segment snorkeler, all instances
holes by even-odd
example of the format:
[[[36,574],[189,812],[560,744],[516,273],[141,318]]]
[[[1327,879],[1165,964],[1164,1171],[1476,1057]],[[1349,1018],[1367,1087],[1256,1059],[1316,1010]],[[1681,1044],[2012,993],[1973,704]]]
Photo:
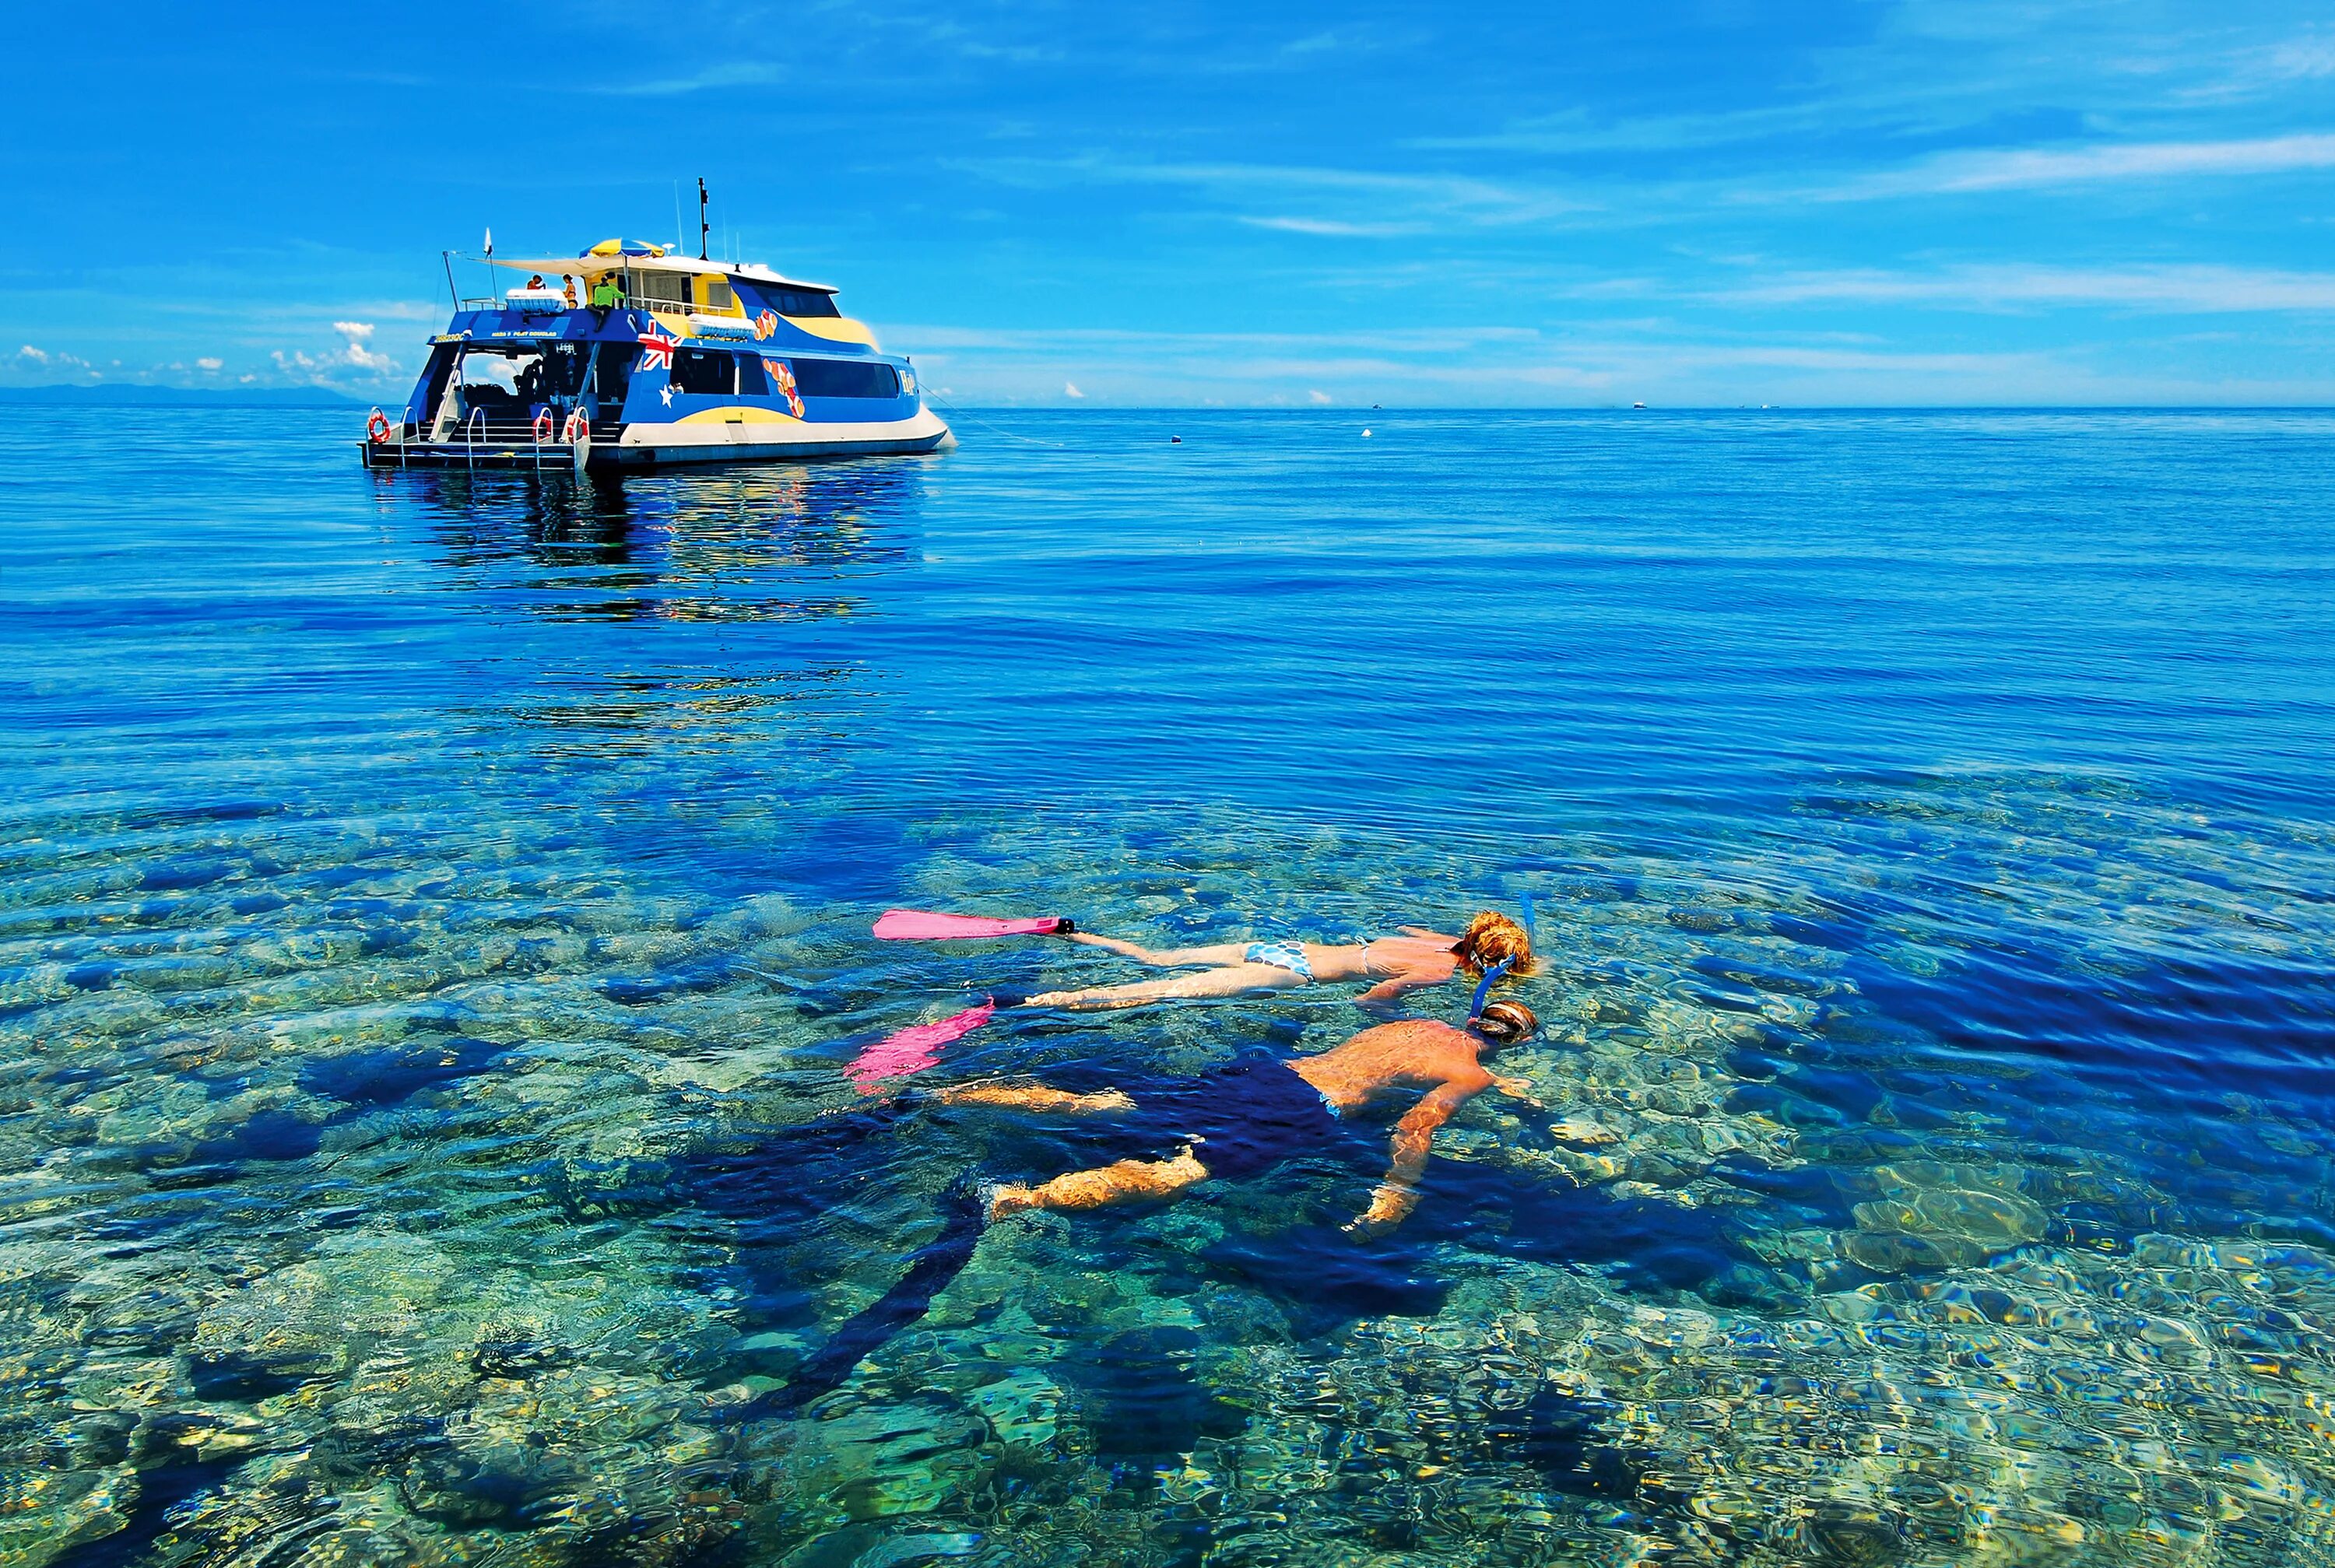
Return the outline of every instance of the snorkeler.
[[[1367,1010],[1378,1011],[1410,991],[1447,982],[1460,972],[1474,979],[1495,969],[1530,974],[1534,954],[1528,928],[1496,912],[1481,911],[1458,937],[1414,927],[1363,944],[1327,944],[1283,941],[1235,943],[1154,951],[1131,942],[1078,932],[1071,921],[1053,915],[1012,919],[894,909],[876,922],[874,934],[886,940],[957,940],[1048,934],[1119,953],[1157,968],[1194,968],[1197,973],[1152,982],[1032,993],[996,987],[974,1005],[944,1019],[907,1026],[867,1045],[845,1070],[863,1093],[872,1093],[888,1080],[934,1066],[944,1048],[983,1027],[1003,1008],[1056,1008],[1072,1011],[1125,1009],[1161,1001],[1216,998],[1325,982],[1367,979],[1376,982],[1355,1000]]]
[[[987,1224],[1021,1211],[1089,1209],[1148,1199],[1169,1200],[1205,1179],[1248,1179],[1307,1153],[1332,1151],[1362,1135],[1354,1119],[1390,1091],[1424,1091],[1394,1127],[1390,1166],[1362,1213],[1342,1228],[1358,1239],[1377,1235],[1402,1223],[1419,1202],[1419,1185],[1437,1131],[1470,1099],[1488,1088],[1538,1108],[1526,1080],[1490,1073],[1479,1060],[1485,1050],[1528,1039],[1539,1025],[1521,1002],[1484,1001],[1508,966],[1504,961],[1487,969],[1464,1030],[1432,1020],[1376,1024],[1323,1053],[1291,1060],[1255,1050],[1195,1078],[1125,1081],[1084,1094],[1035,1082],[981,1081],[910,1094],[784,1130],[774,1142],[713,1164],[692,1185],[699,1202],[757,1212],[814,1199],[804,1180],[866,1138],[896,1126],[920,1106],[992,1107],[1049,1114],[1116,1118],[1115,1139],[1130,1150],[1127,1157],[1042,1182],[996,1186],[981,1197],[969,1173],[941,1193],[939,1234],[909,1255],[906,1272],[881,1298],[838,1327],[781,1388],[757,1398],[741,1414],[797,1412],[845,1380],[857,1363],[916,1321],[967,1264]]]
[[[1129,1008],[1155,1001],[1216,997],[1315,983],[1369,979],[1376,982],[1356,1000],[1366,1008],[1382,1006],[1409,991],[1444,982],[1463,970],[1472,978],[1505,960],[1514,971],[1529,972],[1532,946],[1524,928],[1505,915],[1488,911],[1477,914],[1463,934],[1456,937],[1419,927],[1402,926],[1400,934],[1354,945],[1274,941],[1153,950],[1131,942],[1073,930],[1061,933],[1071,942],[1108,950],[1156,968],[1190,968],[1199,972],[1170,979],[1120,985],[1042,992],[1017,999],[1021,1005],[1077,1011]]]
[[[1010,1184],[994,1188],[986,1205],[990,1220],[1026,1210],[1081,1210],[1147,1199],[1171,1200],[1201,1180],[1255,1177],[1286,1159],[1351,1137],[1345,1120],[1392,1090],[1425,1091],[1394,1128],[1390,1166],[1364,1212],[1344,1228],[1352,1235],[1372,1236],[1402,1223],[1418,1203],[1418,1185],[1436,1131],[1472,1098],[1487,1088],[1537,1106],[1525,1080],[1494,1075],[1480,1063],[1482,1050],[1529,1038],[1539,1025],[1523,1004],[1501,1000],[1481,1009],[1463,1029],[1430,1020],[1374,1025],[1323,1053],[1289,1061],[1256,1051],[1194,1078],[1079,1095],[1038,1084],[975,1083],[934,1091],[939,1103],[1003,1107],[1047,1113],[1124,1116],[1127,1137],[1151,1155],[1058,1176],[1039,1185]]]

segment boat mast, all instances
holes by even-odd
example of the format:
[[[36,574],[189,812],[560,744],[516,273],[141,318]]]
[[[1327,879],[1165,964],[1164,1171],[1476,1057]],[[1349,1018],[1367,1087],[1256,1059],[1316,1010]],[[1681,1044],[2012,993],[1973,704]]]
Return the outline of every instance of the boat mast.
[[[710,233],[710,225],[707,219],[708,195],[704,179],[701,176],[697,180],[701,209],[701,248],[699,260],[707,259],[707,237]]]

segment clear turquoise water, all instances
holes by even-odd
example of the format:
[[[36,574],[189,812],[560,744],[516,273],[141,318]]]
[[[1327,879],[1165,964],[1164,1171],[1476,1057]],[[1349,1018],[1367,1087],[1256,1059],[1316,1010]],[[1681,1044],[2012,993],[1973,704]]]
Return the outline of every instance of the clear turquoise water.
[[[0,1563],[2323,1563],[2335,1556],[2335,417],[2322,414],[985,414],[945,458],[570,483],[359,472],[349,418],[300,411],[19,410],[0,443]],[[925,1108],[862,1128],[841,1066],[867,1040],[996,983],[1127,979],[1116,960],[1048,945],[913,950],[867,937],[886,905],[1060,912],[1138,939],[1351,934],[1530,896],[1548,963],[1522,991],[1550,1028],[1503,1059],[1551,1108],[1473,1104],[1442,1137],[1419,1215],[1380,1244],[1340,1235],[1373,1173],[1313,1160],[1168,1208],[1003,1223],[924,1318],[800,1412],[756,1402],[901,1275],[958,1176],[1050,1175],[1087,1147],[1033,1118]],[[1326,1049],[1363,1020],[1332,991],[990,1029],[935,1074],[1195,1071],[1243,1048]]]

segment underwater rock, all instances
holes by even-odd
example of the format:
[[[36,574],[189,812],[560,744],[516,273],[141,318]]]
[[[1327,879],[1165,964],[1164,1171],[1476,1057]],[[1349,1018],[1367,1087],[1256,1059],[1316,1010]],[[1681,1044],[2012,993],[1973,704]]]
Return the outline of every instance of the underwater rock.
[[[914,1568],[919,1564],[973,1555],[981,1551],[983,1536],[968,1532],[915,1532],[896,1534],[877,1524],[857,1524],[827,1533],[796,1548],[782,1560],[779,1568]]]
[[[1616,1142],[1621,1136],[1595,1118],[1583,1114],[1575,1114],[1550,1123],[1547,1129],[1550,1137],[1560,1142],[1585,1147],[1594,1147]]]
[[[573,1352],[564,1346],[541,1344],[518,1340],[481,1341],[474,1350],[469,1361],[472,1370],[485,1378],[520,1379],[566,1366],[574,1359]]]
[[[300,1069],[296,1080],[304,1090],[360,1107],[386,1108],[402,1104],[421,1091],[493,1070],[513,1048],[478,1039],[457,1036],[444,1039],[428,1039],[310,1061]]]
[[[995,1437],[1002,1442],[1043,1446],[1054,1438],[1063,1391],[1042,1372],[1023,1369],[973,1391],[967,1402],[987,1420]]]
[[[802,1435],[796,1465],[799,1485],[860,1520],[927,1512],[939,1505],[972,1476],[978,1464],[977,1446],[987,1434],[981,1420],[926,1401],[913,1400],[831,1409],[837,1397],[813,1408],[799,1428]]]

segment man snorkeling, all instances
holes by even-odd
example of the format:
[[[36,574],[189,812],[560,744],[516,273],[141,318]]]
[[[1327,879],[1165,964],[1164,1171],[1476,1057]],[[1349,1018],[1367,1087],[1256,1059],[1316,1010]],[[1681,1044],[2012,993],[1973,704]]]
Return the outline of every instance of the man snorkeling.
[[[1106,949],[1156,968],[1196,968],[1199,973],[1158,981],[1021,995],[996,994],[997,1003],[1079,1011],[1120,1009],[1166,1000],[1224,997],[1248,992],[1364,979],[1377,982],[1357,999],[1366,1008],[1381,1007],[1411,990],[1444,982],[1464,971],[1471,979],[1505,962],[1515,973],[1530,973],[1533,952],[1526,930],[1506,915],[1487,910],[1476,915],[1463,934],[1455,937],[1418,927],[1401,927],[1401,934],[1349,945],[1280,941],[1229,944],[1158,950],[1063,926],[1060,934],[1073,943]]]
[[[906,1273],[882,1297],[838,1327],[781,1388],[753,1401],[757,1410],[792,1414],[841,1384],[858,1362],[926,1313],[932,1302],[967,1264],[987,1224],[1020,1212],[1084,1210],[1144,1200],[1174,1200],[1199,1181],[1247,1179],[1308,1153],[1330,1153],[1363,1137],[1359,1115],[1392,1093],[1418,1090],[1419,1097],[1393,1127],[1390,1166],[1361,1213],[1342,1229],[1359,1239],[1380,1234],[1401,1224],[1414,1209],[1434,1136],[1468,1100],[1488,1089],[1539,1108],[1525,1079],[1492,1074],[1480,1061],[1484,1051],[1532,1037],[1539,1021],[1523,1003],[1485,999],[1511,964],[1504,960],[1487,968],[1464,1028],[1419,1020],[1378,1024],[1324,1052],[1292,1060],[1256,1050],[1195,1077],[1127,1080],[1084,1093],[1037,1083],[989,1080],[911,1093],[784,1133],[784,1194],[767,1190],[774,1149],[766,1146],[697,1184],[708,1202],[741,1178],[751,1185],[744,1203],[758,1211],[774,1202],[800,1201],[806,1154],[828,1156],[897,1123],[920,1105],[983,1107],[1116,1119],[1109,1140],[1129,1150],[1125,1157],[1032,1185],[1013,1182],[980,1190],[968,1172],[942,1193],[940,1234],[911,1254]]]
[[[1538,1028],[1536,1017],[1521,1003],[1502,1000],[1481,1008],[1462,1030],[1437,1021],[1403,1021],[1367,1028],[1329,1051],[1292,1060],[1254,1052],[1193,1078],[1079,1095],[1038,1084],[974,1083],[935,1091],[933,1098],[945,1104],[994,1106],[1048,1113],[1121,1116],[1128,1139],[1149,1155],[1061,1175],[1038,1185],[1007,1184],[993,1189],[985,1207],[991,1220],[1026,1210],[1080,1210],[1148,1199],[1168,1201],[1204,1179],[1247,1179],[1310,1150],[1335,1145],[1353,1136],[1347,1120],[1390,1092],[1424,1091],[1394,1127],[1390,1168],[1363,1212],[1344,1228],[1356,1236],[1376,1235],[1401,1223],[1418,1204],[1418,1186],[1435,1134],[1469,1099],[1488,1089],[1537,1106],[1525,1080],[1494,1075],[1479,1061],[1483,1050],[1529,1038]]]

